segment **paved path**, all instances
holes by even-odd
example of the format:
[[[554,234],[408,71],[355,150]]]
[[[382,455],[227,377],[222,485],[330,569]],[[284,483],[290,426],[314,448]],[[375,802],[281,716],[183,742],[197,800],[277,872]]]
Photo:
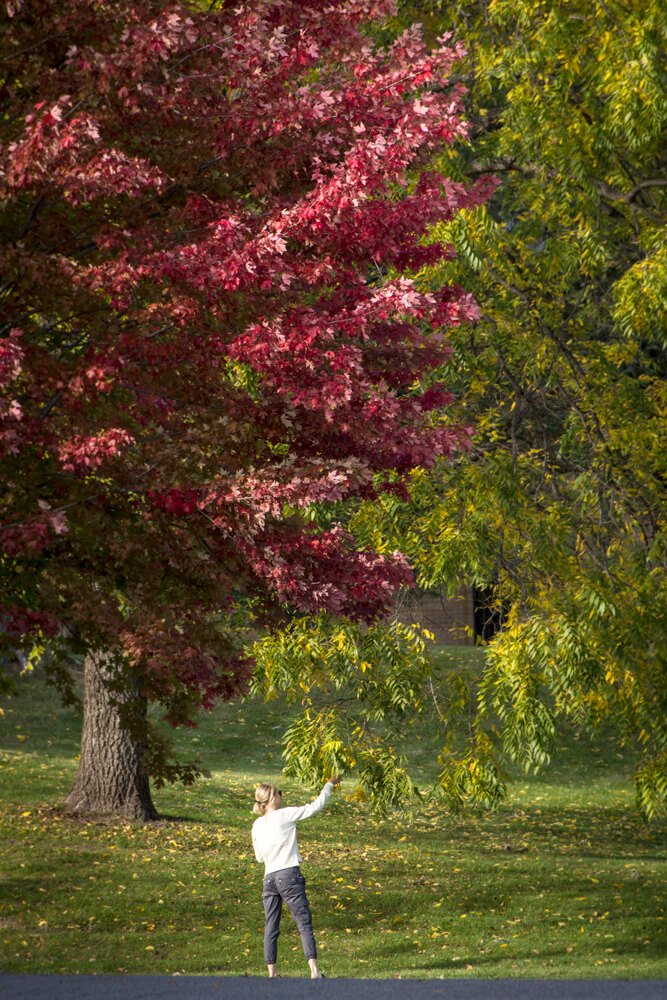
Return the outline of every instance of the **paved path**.
[[[409,980],[326,979],[314,981],[304,978],[288,978],[269,981],[266,977],[127,976],[82,975],[70,976],[0,975],[0,1000],[266,1000],[385,1000],[667,1000],[667,981],[647,980]]]

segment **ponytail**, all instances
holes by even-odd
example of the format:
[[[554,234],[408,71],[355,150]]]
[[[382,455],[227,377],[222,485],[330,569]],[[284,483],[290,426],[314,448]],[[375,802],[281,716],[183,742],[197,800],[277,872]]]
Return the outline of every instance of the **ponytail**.
[[[265,814],[266,808],[271,800],[278,792],[278,790],[275,785],[268,783],[258,785],[255,791],[255,801],[252,812],[261,816]]]

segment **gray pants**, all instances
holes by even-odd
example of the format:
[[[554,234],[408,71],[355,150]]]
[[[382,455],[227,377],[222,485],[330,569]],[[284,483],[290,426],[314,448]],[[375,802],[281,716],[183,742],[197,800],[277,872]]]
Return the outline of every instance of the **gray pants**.
[[[317,952],[313,933],[311,912],[305,889],[305,880],[298,866],[272,872],[263,879],[263,902],[265,917],[264,954],[266,965],[275,964],[277,957],[277,943],[279,935],[283,901],[286,903],[300,933],[304,952],[306,959],[317,958]]]

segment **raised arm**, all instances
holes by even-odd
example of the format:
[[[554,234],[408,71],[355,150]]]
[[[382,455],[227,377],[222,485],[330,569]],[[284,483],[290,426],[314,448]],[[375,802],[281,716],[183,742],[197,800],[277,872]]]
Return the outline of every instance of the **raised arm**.
[[[284,807],[282,811],[285,818],[295,822],[312,817],[324,808],[328,802],[335,786],[339,784],[341,780],[339,776],[336,776],[327,782],[322,790],[314,800],[306,805],[299,807]]]

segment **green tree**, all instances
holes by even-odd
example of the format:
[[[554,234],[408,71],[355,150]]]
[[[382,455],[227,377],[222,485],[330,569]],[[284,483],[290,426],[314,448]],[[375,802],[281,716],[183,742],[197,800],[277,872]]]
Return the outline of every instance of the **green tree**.
[[[665,244],[667,77],[665,70],[667,11],[657,0],[511,0],[404,5],[405,16],[421,18],[433,35],[452,29],[468,50],[458,79],[468,87],[466,101],[473,142],[442,154],[442,170],[460,179],[493,170],[502,181],[491,203],[434,228],[433,239],[453,243],[457,257],[420,272],[425,288],[457,280],[475,293],[482,313],[476,326],[454,330],[455,356],[445,373],[461,413],[476,426],[470,455],[447,466],[438,477],[414,473],[411,504],[359,509],[354,528],[365,542],[389,538],[410,555],[425,586],[474,584],[488,592],[504,617],[504,629],[490,645],[476,694],[478,713],[467,747],[444,746],[440,784],[454,806],[468,799],[492,804],[503,793],[503,759],[534,768],[547,762],[560,719],[568,718],[590,730],[611,722],[624,742],[642,751],[635,777],[638,807],[649,817],[663,806],[667,790],[667,612],[665,512],[665,465],[667,248]]]

